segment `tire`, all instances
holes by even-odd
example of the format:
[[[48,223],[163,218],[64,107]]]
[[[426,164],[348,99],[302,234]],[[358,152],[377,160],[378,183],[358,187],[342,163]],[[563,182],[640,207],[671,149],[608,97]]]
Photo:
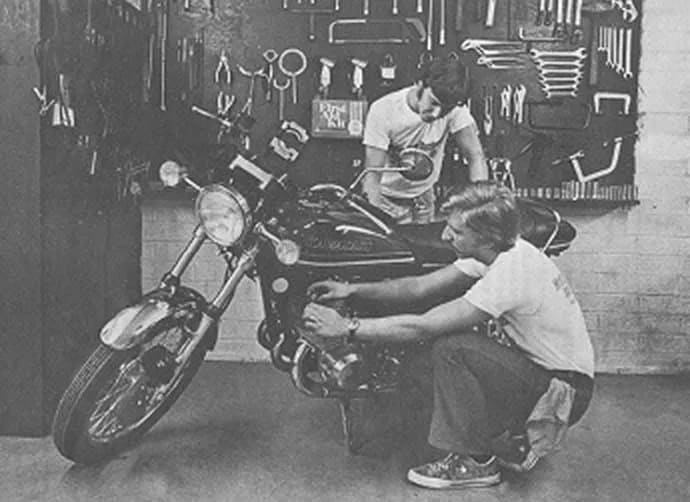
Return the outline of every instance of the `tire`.
[[[174,367],[172,377],[166,382],[159,382],[146,371],[144,362],[152,347],[164,347],[159,338],[173,332],[182,332],[183,319],[168,319],[161,321],[154,329],[149,343],[124,351],[115,350],[101,343],[77,372],[58,404],[52,427],[53,441],[62,455],[78,464],[93,464],[101,462],[123,451],[132,445],[166,413],[185,389],[198,370],[208,349],[206,341],[202,341],[194,350],[186,362]],[[142,401],[146,403],[146,410],[131,423],[117,430],[122,418],[121,412],[132,408],[139,413]],[[101,414],[100,423],[116,418],[114,425],[107,426],[105,432],[113,432],[110,436],[95,437],[94,428],[100,422],[95,418],[97,409]],[[142,392],[156,391],[156,389],[165,389],[158,401],[151,404],[149,397],[142,399]],[[135,379],[129,374],[138,371]],[[124,420],[131,419],[125,413]],[[99,407],[107,409],[101,413]]]

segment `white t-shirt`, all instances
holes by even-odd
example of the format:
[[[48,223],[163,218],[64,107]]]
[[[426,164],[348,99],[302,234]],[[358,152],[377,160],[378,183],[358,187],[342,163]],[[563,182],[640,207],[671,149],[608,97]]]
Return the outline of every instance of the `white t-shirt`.
[[[407,96],[412,86],[392,92],[371,103],[366,119],[363,140],[364,145],[388,151],[391,165],[397,165],[397,153],[404,148],[412,147],[422,149],[430,154],[434,162],[433,172],[429,178],[418,181],[408,180],[398,173],[384,173],[381,180],[382,194],[399,198],[410,198],[415,197],[432,188],[440,176],[445,145],[448,136],[475,123],[467,106],[457,106],[446,115],[430,123],[424,122],[419,115],[412,110],[407,102]]]
[[[454,265],[465,274],[480,278],[463,297],[479,309],[505,321],[504,330],[531,360],[548,369],[561,370],[575,370],[590,376],[594,375],[594,354],[581,309],[567,281],[552,261],[531,244],[519,238],[515,245],[508,251],[500,253],[494,262],[488,266],[472,259],[457,259]]]

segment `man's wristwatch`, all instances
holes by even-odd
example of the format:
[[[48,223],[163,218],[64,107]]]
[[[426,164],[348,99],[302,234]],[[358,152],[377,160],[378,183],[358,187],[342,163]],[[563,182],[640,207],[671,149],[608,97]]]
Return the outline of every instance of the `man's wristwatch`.
[[[357,317],[353,317],[349,319],[348,328],[348,333],[346,336],[345,342],[348,344],[351,344],[355,342],[355,332],[359,329],[360,325],[360,321]]]

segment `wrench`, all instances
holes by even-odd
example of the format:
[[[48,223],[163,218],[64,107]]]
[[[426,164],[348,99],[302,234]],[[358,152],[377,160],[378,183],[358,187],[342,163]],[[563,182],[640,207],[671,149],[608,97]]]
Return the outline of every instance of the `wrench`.
[[[626,43],[625,66],[625,70],[623,75],[625,79],[630,79],[633,77],[632,68],[632,46],[633,28],[626,28]]]
[[[416,11],[418,13],[423,13],[423,0],[417,0]]]
[[[369,15],[370,10],[370,6],[369,1],[371,0],[364,0],[363,3],[363,16],[365,17]]]
[[[539,4],[538,8],[537,17],[535,23],[537,25],[541,25],[543,21],[545,15],[546,9],[546,0],[539,0]]]
[[[439,31],[439,42],[438,42],[440,46],[444,46],[446,43],[446,11],[445,6],[446,0],[440,0],[440,11],[439,22],[440,26]]]
[[[518,58],[512,57],[499,57],[501,56],[493,57],[481,56],[477,59],[476,64],[482,66],[486,66],[490,68],[499,69],[495,67],[497,66],[510,65],[514,68],[521,68],[525,66],[524,60]]]
[[[514,122],[518,124],[522,124],[524,120],[524,105],[527,91],[525,85],[519,84],[515,89],[513,95],[513,114],[512,118]]]
[[[544,20],[544,25],[548,25],[552,24],[553,15],[554,11],[554,4],[555,0],[547,0],[547,5]]]
[[[485,27],[490,28],[494,26],[495,17],[495,13],[497,0],[487,0],[487,11],[486,16]]]
[[[545,42],[562,42],[563,40],[562,38],[548,37],[540,37],[528,36],[525,34],[525,30],[523,26],[518,27],[518,40],[525,42],[538,42],[536,43]]]
[[[561,68],[559,69],[544,69],[540,70],[540,75],[545,78],[548,78],[552,76],[561,76],[565,75],[574,76],[581,76],[582,72],[580,68]]]
[[[553,35],[555,37],[563,37],[566,35],[565,24],[565,0],[557,0],[556,11],[556,21],[554,26]]]
[[[543,69],[555,67],[558,68],[582,68],[584,65],[582,58],[578,60],[569,61],[557,60],[543,60],[535,61],[535,65],[536,65],[538,69]]]
[[[398,0],[393,0],[392,7],[392,13],[393,15],[397,15],[399,13],[399,9]]]
[[[623,73],[625,69],[624,65],[625,61],[625,37],[626,37],[624,28],[620,28],[618,31],[618,54],[616,70],[619,73]]]
[[[571,36],[571,44],[577,44],[581,41],[583,37],[582,16],[582,12],[583,0],[576,0],[575,6],[574,19],[574,25],[573,30]]]
[[[485,88],[484,93],[484,106],[483,129],[484,132],[487,137],[491,135],[493,128],[493,96],[490,91]]]
[[[570,51],[542,51],[534,49],[531,49],[529,53],[531,57],[536,59],[549,58],[575,58],[584,59],[587,54],[587,50],[583,47],[578,48],[578,49]]]
[[[285,84],[279,84],[277,79],[273,79],[273,85],[278,92],[278,112],[279,120],[281,124],[284,119],[285,99],[285,91],[290,87],[291,83],[291,79],[286,79]]]
[[[565,28],[567,32],[572,29],[573,23],[573,16],[574,0],[567,0],[565,15]]]
[[[429,0],[428,7],[427,29],[427,33],[426,46],[427,52],[432,52],[433,39],[432,35],[433,25],[433,0]]]
[[[518,49],[524,52],[524,45],[522,42],[514,41],[499,40],[477,39],[465,39],[460,46],[461,50],[466,51],[472,49],[479,50],[477,49],[482,48],[485,46],[495,46]]]
[[[507,120],[511,117],[512,92],[513,93],[511,85],[506,85],[501,91],[500,95],[501,101],[499,116]]]

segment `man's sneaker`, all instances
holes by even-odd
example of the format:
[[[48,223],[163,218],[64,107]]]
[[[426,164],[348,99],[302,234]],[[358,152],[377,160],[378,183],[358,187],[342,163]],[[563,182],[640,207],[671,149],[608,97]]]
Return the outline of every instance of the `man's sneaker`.
[[[479,487],[493,486],[501,481],[500,474],[495,457],[483,465],[469,457],[452,453],[444,458],[409,470],[407,476],[409,481],[420,486],[437,489]]]
[[[492,441],[492,451],[497,457],[498,462],[501,467],[517,472],[527,472],[534,468],[539,459],[534,453],[531,448],[526,434],[513,435],[506,431]]]

